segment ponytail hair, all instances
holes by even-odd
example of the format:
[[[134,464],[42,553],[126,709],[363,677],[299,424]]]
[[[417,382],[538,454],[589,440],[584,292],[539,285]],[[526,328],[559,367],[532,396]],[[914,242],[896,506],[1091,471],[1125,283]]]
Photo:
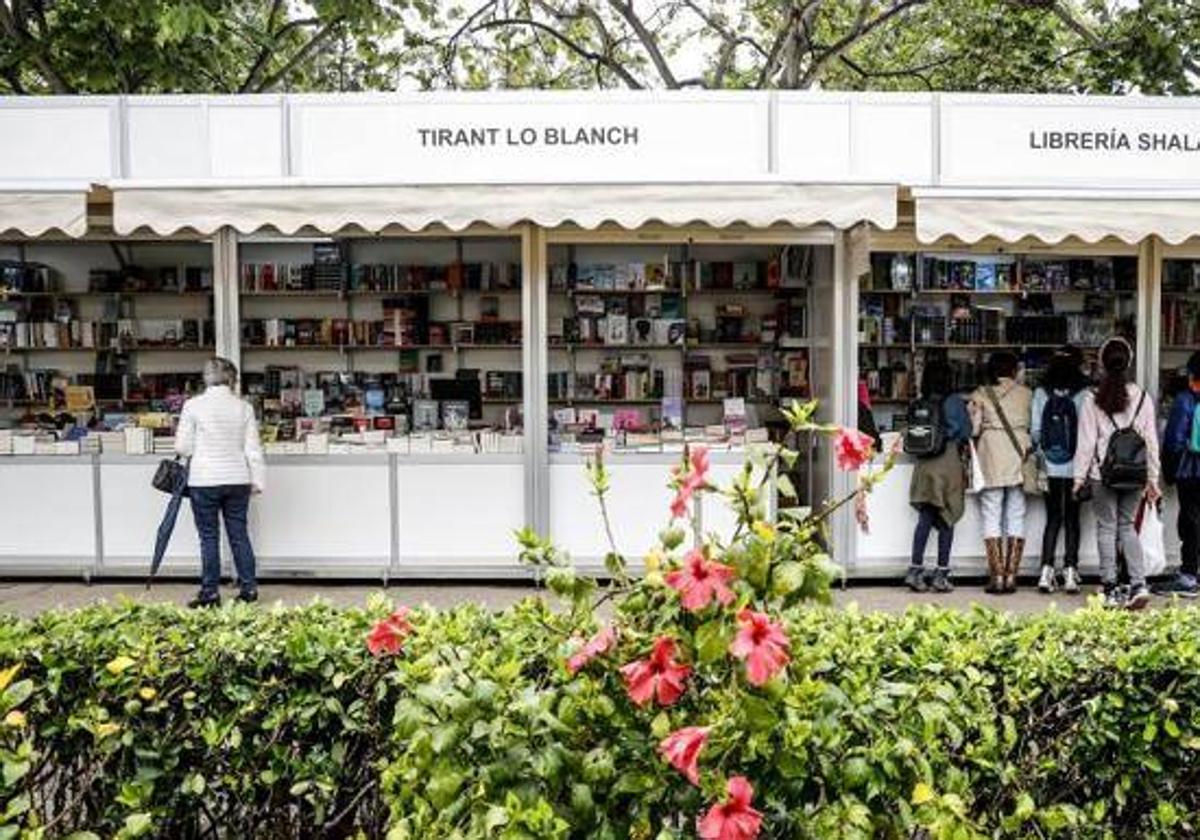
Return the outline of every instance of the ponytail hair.
[[[1126,385],[1133,355],[1132,347],[1124,338],[1114,337],[1105,342],[1100,351],[1100,358],[1102,373],[1095,400],[1098,407],[1107,414],[1114,415],[1121,413],[1128,407],[1129,397]]]

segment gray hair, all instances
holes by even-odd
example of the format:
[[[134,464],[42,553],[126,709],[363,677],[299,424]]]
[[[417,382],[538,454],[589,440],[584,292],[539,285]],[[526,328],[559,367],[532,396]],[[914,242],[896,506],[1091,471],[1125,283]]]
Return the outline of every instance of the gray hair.
[[[231,361],[222,357],[213,357],[205,362],[203,370],[203,379],[206,387],[225,385],[232,388],[236,385],[238,378],[238,369]]]

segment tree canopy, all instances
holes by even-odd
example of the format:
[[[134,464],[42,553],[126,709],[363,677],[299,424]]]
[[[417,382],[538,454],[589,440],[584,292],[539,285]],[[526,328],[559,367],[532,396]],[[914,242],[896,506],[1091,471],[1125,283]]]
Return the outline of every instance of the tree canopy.
[[[534,88],[666,88],[938,90],[1188,94],[1200,88],[1200,4],[1195,0],[448,0],[0,0],[0,93],[255,92],[278,90],[331,90]]]

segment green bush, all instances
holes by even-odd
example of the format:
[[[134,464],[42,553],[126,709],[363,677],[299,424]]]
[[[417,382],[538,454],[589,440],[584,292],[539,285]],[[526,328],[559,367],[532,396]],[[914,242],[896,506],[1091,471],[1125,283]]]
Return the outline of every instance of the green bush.
[[[234,837],[392,836],[397,837],[687,837],[717,788],[695,789],[653,751],[662,734],[689,721],[715,726],[700,763],[716,774],[738,772],[752,779],[766,837],[1194,837],[1200,787],[1200,611],[1171,609],[1137,616],[1099,611],[1016,619],[989,612],[963,614],[927,609],[896,616],[792,608],[784,616],[794,655],[786,682],[734,707],[701,703],[720,694],[710,685],[668,710],[640,710],[604,686],[612,669],[598,662],[573,678],[562,665],[572,617],[531,600],[495,617],[475,608],[416,612],[405,652],[393,660],[370,657],[363,644],[372,613],[317,606],[268,612],[242,609],[194,613],[163,607],[101,607],[6,623],[0,631],[1,837],[119,836],[199,837],[215,824]]]
[[[768,524],[762,477],[786,469],[797,453],[778,449],[758,454],[724,491],[709,485],[706,453],[689,451],[670,479],[676,494],[665,526],[636,580],[615,546],[607,558],[608,582],[580,578],[556,546],[532,533],[520,534],[522,561],[537,566],[560,605],[533,598],[497,615],[475,608],[389,612],[385,603],[343,613],[326,606],[262,611],[243,607],[190,613],[167,607],[99,607],[0,625],[0,838],[98,837],[385,837],[391,840],[590,838],[750,840],[754,838],[1079,838],[1195,836],[1200,794],[1200,611],[1169,609],[1146,615],[1088,611],[1020,620],[985,611],[964,614],[925,608],[898,617],[823,609],[836,570],[821,549],[824,521],[851,497]],[[869,453],[869,438],[809,423],[812,406],[789,411],[794,431],[831,434],[839,465],[856,470]],[[693,499],[720,493],[731,503],[740,523],[729,538],[700,534]],[[602,461],[589,468],[603,516],[609,483]],[[879,473],[859,476],[868,491]]]

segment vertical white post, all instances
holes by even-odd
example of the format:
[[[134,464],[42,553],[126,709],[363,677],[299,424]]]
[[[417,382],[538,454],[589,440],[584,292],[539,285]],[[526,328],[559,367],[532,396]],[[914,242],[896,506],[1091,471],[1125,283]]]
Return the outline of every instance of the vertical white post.
[[[547,533],[549,526],[549,476],[547,394],[547,341],[546,318],[547,296],[546,237],[543,228],[526,224],[521,230],[522,248],[523,389],[525,496],[526,524],[541,534]]]
[[[213,277],[215,337],[217,354],[231,361],[240,368],[240,314],[238,244],[237,234],[233,228],[226,226],[218,230],[213,238]]]
[[[1140,243],[1138,257],[1137,332],[1138,380],[1156,399],[1159,393],[1162,334],[1161,300],[1162,294],[1163,243],[1157,236],[1151,236]]]
[[[840,231],[836,237],[834,269],[835,321],[831,336],[834,358],[835,377],[832,390],[834,406],[832,422],[852,428],[857,426],[857,386],[859,377],[856,342],[858,314],[859,276],[869,264],[870,250],[869,228],[861,226],[853,231]],[[857,562],[856,544],[857,538],[853,505],[847,505],[837,512],[831,524],[834,559],[847,570],[852,570]],[[857,476],[837,469],[834,459],[829,458],[831,496],[841,498],[854,491],[857,485]]]

